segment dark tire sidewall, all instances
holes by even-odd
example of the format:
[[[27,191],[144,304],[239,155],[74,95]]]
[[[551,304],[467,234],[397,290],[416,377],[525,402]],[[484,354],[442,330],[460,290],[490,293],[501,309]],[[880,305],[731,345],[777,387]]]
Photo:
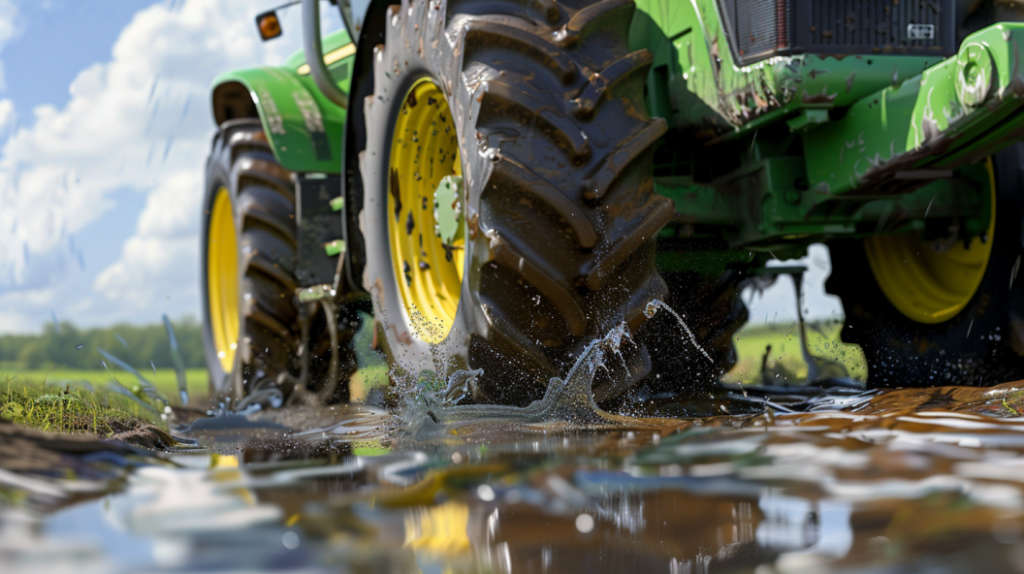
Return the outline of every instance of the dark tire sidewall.
[[[200,271],[203,321],[202,332],[206,362],[210,375],[211,391],[216,394],[229,395],[234,393],[229,377],[232,373],[225,372],[217,353],[212,331],[212,320],[209,305],[209,234],[213,205],[219,191],[222,187],[227,189],[229,193],[233,220],[237,221],[236,205],[237,203],[235,186],[231,184],[230,169],[230,150],[226,145],[224,132],[220,132],[215,136],[212,152],[207,162],[203,204],[203,211],[201,237],[201,267]],[[239,354],[236,353],[232,372],[238,372]],[[237,271],[241,276],[240,265]]]

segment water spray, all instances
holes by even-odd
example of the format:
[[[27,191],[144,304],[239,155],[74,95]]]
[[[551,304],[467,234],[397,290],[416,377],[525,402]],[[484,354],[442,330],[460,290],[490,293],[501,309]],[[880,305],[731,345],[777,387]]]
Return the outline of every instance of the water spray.
[[[710,363],[714,364],[712,357],[701,347],[693,333],[678,313],[665,303],[657,299],[652,299],[646,306],[644,312],[645,316],[649,319],[653,317],[659,309],[664,309],[674,316],[679,324],[688,336],[691,342],[703,355]]]

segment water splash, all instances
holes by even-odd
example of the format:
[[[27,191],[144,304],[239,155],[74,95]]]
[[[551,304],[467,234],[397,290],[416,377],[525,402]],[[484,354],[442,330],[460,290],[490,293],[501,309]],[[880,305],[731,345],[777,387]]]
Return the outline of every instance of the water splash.
[[[139,383],[138,392],[135,394],[140,394],[150,401],[164,405],[168,404],[166,398],[157,390],[153,384],[131,365],[103,349],[98,347],[97,351],[107,360],[135,376]]]
[[[161,414],[162,410],[156,408],[150,403],[141,399],[134,393],[115,379],[116,380],[107,381],[104,386],[104,389],[111,391],[124,396],[151,413],[157,414]]]
[[[691,342],[703,355],[710,363],[714,364],[714,361],[708,353],[701,347],[693,333],[679,314],[669,306],[658,299],[654,299],[646,305],[644,312],[645,316],[649,319],[653,317],[660,308],[666,310],[675,317],[678,323],[687,334]]]
[[[464,399],[469,398],[475,395],[477,391],[477,382],[484,373],[483,369],[468,370],[457,370],[448,377],[446,387],[443,391],[443,397],[446,404],[453,405],[459,403]]]
[[[596,404],[592,391],[592,384],[599,368],[604,368],[608,353],[619,354],[623,341],[630,338],[627,325],[624,321],[602,338],[592,341],[585,349],[564,379],[556,377],[550,379],[544,397],[525,407],[498,405],[449,405],[436,393],[426,391],[421,394],[412,409],[406,409],[401,418],[407,422],[407,429],[419,439],[426,439],[447,431],[451,425],[483,423],[489,425],[499,422],[515,425],[563,425],[575,429],[588,429],[612,426],[662,427],[664,422],[656,419],[645,420],[608,413]],[[464,377],[470,381],[474,377]]]

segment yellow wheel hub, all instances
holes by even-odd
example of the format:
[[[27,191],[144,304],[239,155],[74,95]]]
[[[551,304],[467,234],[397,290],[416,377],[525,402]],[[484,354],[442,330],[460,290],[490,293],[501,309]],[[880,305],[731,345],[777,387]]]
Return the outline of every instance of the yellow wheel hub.
[[[427,78],[416,83],[408,92],[400,109],[394,130],[389,165],[388,196],[388,230],[392,262],[403,305],[419,338],[429,343],[438,343],[444,340],[452,327],[460,298],[465,254],[464,247],[465,241],[461,233],[447,246],[437,234],[434,211],[434,193],[444,176],[461,175],[461,163],[455,126],[443,92],[438,85]]]
[[[990,160],[988,168],[992,200],[991,217],[987,233],[988,240],[984,243],[978,238],[972,238],[966,248],[960,240],[945,252],[936,252],[928,242],[922,240],[920,233],[865,238],[866,255],[876,280],[890,302],[907,317],[920,323],[933,324],[951,319],[965,307],[974,295],[983,278],[990,257],[996,216],[995,182]]]
[[[229,373],[232,368],[239,334],[239,280],[237,239],[231,206],[230,193],[222,186],[217,192],[210,215],[207,248],[207,287],[209,311],[214,346],[224,371]]]

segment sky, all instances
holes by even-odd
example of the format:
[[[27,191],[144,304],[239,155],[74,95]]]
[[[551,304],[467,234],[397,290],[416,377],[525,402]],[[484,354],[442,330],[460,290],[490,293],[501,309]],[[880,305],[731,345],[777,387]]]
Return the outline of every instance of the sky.
[[[67,0],[0,0],[0,333],[34,333],[55,318],[88,327],[123,322],[143,324],[159,322],[161,315],[199,317],[199,220],[204,162],[215,127],[209,105],[209,84],[218,73],[233,69],[282,63],[302,42],[298,7],[281,12],[284,36],[265,44],[259,40],[253,16],[281,2],[274,0],[105,0],[96,3]],[[324,5],[325,32],[341,26],[336,11]]]
[[[264,44],[258,39],[254,15],[278,4],[281,0],[108,0],[89,2],[69,0],[0,0],[0,333],[39,333],[48,321],[68,321],[85,328],[122,322],[148,324],[159,322],[161,315],[199,317],[199,228],[204,162],[215,127],[209,105],[209,84],[217,74],[231,69],[279,64],[301,45],[301,26],[298,6],[281,12],[284,36]],[[766,292],[745,292],[753,321],[782,320],[796,316],[792,282],[784,277]],[[806,258],[805,303],[812,316],[831,317],[842,312],[837,301],[824,295],[820,283],[829,270],[827,250],[820,246]],[[341,26],[336,9],[323,5],[325,32]]]

